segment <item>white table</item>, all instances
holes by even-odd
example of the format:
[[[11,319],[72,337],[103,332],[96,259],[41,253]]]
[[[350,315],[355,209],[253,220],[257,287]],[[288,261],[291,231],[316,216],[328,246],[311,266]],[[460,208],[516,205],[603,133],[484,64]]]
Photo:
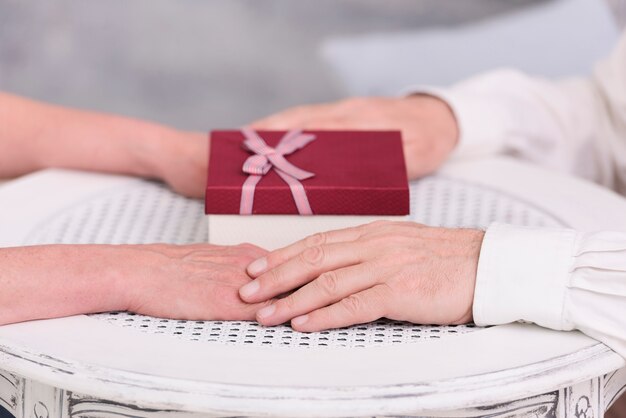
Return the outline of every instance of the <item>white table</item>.
[[[25,323],[0,327],[0,404],[19,417],[148,417],[211,416],[357,416],[392,415],[431,416],[524,416],[599,417],[626,387],[625,361],[605,346],[577,332],[563,333],[521,324],[484,328],[467,326],[431,327],[386,321],[322,333],[299,334],[286,327],[264,328],[252,322],[194,322],[162,320],[123,313],[113,313]],[[29,245],[40,243],[133,243],[163,241],[175,243],[202,242],[207,236],[201,203],[176,196],[161,185],[129,178],[48,170],[0,186],[0,246]],[[570,226],[583,230],[609,229],[626,231],[626,202],[621,198],[595,186],[508,160],[495,160],[451,165],[440,173],[412,185],[412,218],[430,224],[480,227],[496,220],[529,225]],[[602,207],[602,217],[595,216],[597,208]]]

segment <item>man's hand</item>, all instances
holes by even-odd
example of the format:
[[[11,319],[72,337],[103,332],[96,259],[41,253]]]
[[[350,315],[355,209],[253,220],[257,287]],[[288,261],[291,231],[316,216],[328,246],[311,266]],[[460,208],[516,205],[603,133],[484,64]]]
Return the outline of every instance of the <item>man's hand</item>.
[[[442,165],[456,145],[459,135],[456,119],[448,105],[435,97],[424,95],[415,95],[402,98],[353,98],[329,104],[296,107],[254,122],[250,126],[255,129],[280,130],[294,129],[325,130],[402,130],[405,155],[409,179],[415,179],[431,173]]]
[[[256,279],[239,290],[242,299],[249,303],[262,303],[287,292],[295,291],[257,312],[257,320],[264,325],[275,325],[290,321],[293,328],[299,331],[311,332],[369,322],[382,317],[425,324],[460,324],[472,321],[473,294],[479,253],[484,233],[478,230],[433,228],[409,222],[376,222],[368,225],[318,234],[271,253],[248,266],[248,273]]]
[[[49,245],[0,249],[0,285],[4,291],[0,295],[0,325],[17,322],[107,311],[129,311],[159,317],[194,320],[254,320],[256,311],[268,303],[247,305],[238,296],[238,288],[251,281],[244,269],[253,260],[266,255],[265,251],[251,245],[225,247],[203,244],[182,246],[158,244],[154,245]]]

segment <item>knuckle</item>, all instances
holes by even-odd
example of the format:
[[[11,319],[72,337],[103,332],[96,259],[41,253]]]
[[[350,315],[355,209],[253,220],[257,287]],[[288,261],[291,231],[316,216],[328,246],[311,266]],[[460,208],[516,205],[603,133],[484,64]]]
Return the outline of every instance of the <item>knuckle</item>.
[[[251,244],[243,244],[244,246],[242,249],[242,254],[247,257],[250,257],[255,259],[260,257],[264,255],[266,255],[266,251],[255,245]]]
[[[289,259],[287,252],[283,250],[285,249],[280,249],[265,254],[265,258],[267,259],[268,263],[268,265],[273,266],[277,266],[283,263]]]
[[[293,293],[285,297],[278,302],[279,306],[282,305],[281,308],[282,308],[289,311],[293,310],[296,306],[297,302],[297,300]]]
[[[325,295],[332,296],[336,295],[338,287],[338,278],[337,274],[333,271],[329,271],[319,276],[318,280],[315,281],[316,285]]]
[[[341,301],[342,306],[350,315],[355,316],[360,312],[363,307],[362,301],[360,297],[356,295],[350,295]]]
[[[238,259],[236,265],[244,269],[245,270],[250,263],[252,263],[256,258],[255,256],[251,255],[245,255],[247,256],[242,256],[238,257]]]
[[[272,287],[272,288],[280,286],[280,285],[283,281],[283,275],[280,269],[274,269],[269,272],[265,278],[264,283],[265,281],[264,285],[267,286]]]
[[[308,248],[302,252],[300,256],[301,260],[305,263],[313,266],[318,265],[322,263],[324,258],[324,251],[322,246],[315,246]]]
[[[245,254],[248,254],[259,250],[259,247],[250,243],[242,243],[237,245],[237,249],[241,252]]]
[[[326,233],[321,232],[310,236],[306,238],[305,243],[307,247],[313,247],[322,245],[326,243],[327,237]]]

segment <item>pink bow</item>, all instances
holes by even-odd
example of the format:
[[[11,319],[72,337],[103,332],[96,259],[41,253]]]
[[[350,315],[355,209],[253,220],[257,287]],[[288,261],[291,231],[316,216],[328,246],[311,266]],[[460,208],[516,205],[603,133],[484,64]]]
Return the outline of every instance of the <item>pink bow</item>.
[[[269,147],[261,137],[253,129],[245,128],[241,130],[246,139],[243,144],[245,148],[254,153],[244,163],[242,168],[244,172],[250,174],[243,185],[240,206],[240,214],[247,215],[252,214],[255,189],[257,184],[262,178],[273,167],[277,173],[289,186],[299,213],[303,215],[312,215],[312,211],[304,188],[300,181],[313,177],[314,173],[303,170],[290,163],[284,157],[302,148],[315,139],[315,135],[309,134],[304,134],[299,130],[293,130],[286,133],[275,148]]]

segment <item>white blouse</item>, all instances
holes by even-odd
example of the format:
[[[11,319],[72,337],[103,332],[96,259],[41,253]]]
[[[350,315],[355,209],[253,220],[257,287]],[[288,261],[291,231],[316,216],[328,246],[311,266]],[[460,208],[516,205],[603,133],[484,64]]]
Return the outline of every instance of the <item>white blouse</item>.
[[[449,103],[458,118],[461,134],[459,145],[453,158],[470,158],[496,154],[507,154],[550,168],[592,180],[625,195],[626,191],[626,32],[611,58],[599,64],[591,77],[554,81],[532,77],[513,70],[502,69],[473,78],[445,90],[419,89],[441,97]],[[583,233],[570,230],[527,228],[500,224],[494,224],[487,229],[480,256],[474,302],[474,320],[479,325],[492,325],[520,321],[527,321],[558,330],[577,329],[603,342],[626,358],[626,234],[613,232]]]

